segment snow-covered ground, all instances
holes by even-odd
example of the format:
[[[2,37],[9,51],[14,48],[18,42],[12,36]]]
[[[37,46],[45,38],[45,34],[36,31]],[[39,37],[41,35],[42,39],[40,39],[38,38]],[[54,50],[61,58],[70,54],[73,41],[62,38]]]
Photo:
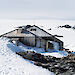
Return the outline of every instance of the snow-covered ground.
[[[55,75],[53,73],[48,71],[48,70],[41,67],[36,66],[29,62],[29,61],[22,58],[18,55],[17,56],[15,52],[17,51],[21,51],[21,49],[12,43],[11,44],[7,38],[0,38],[0,75]]]

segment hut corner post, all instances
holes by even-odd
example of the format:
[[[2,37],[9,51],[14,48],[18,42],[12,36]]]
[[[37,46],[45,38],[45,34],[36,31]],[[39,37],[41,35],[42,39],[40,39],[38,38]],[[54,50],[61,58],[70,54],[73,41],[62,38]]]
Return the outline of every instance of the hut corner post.
[[[63,42],[59,42],[59,50],[62,51],[63,49]]]
[[[46,42],[45,45],[45,52],[48,52],[48,42]]]

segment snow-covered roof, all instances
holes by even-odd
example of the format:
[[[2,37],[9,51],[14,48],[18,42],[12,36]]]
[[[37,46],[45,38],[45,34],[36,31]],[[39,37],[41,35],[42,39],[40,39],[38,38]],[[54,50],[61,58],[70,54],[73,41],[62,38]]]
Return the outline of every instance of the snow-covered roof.
[[[41,36],[43,39],[50,40],[50,39],[53,39],[53,40],[56,39],[57,41],[63,42],[60,39],[49,33],[43,29],[35,25],[33,25],[33,27],[36,27],[38,28],[47,34],[48,34],[48,36]],[[37,37],[38,35],[35,34]],[[33,34],[34,34],[34,33]],[[40,35],[40,34],[39,34]],[[43,34],[42,35],[43,35]]]
[[[4,34],[1,36],[9,37],[13,37],[11,38],[15,37],[19,38],[24,37],[30,37],[35,36],[40,37],[44,39],[48,40],[52,38],[53,40],[56,39],[58,41],[63,42],[51,34],[47,32],[43,29],[42,29],[39,27],[35,25],[31,26],[32,25],[26,25],[24,26],[19,26],[18,29],[17,29],[14,30]],[[47,34],[49,35],[45,36],[39,36],[36,34],[32,33],[32,32],[27,30],[28,28],[32,28],[30,27],[37,27],[38,28]],[[22,29],[22,32],[20,33],[13,33],[17,30],[18,30],[21,29]],[[43,35],[42,33],[41,35]],[[23,31],[23,29],[24,29],[24,30]],[[40,34],[39,33],[39,35],[40,35]]]

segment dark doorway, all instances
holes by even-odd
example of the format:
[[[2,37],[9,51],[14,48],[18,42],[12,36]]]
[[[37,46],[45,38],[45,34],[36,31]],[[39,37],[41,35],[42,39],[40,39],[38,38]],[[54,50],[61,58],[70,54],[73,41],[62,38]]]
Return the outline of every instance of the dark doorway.
[[[50,49],[54,49],[54,45],[52,43],[48,42],[48,48]]]

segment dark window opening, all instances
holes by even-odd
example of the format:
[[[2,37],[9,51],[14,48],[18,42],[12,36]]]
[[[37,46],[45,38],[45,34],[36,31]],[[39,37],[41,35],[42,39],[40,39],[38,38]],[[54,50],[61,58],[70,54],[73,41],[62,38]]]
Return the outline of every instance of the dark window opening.
[[[50,49],[54,49],[54,45],[53,44],[49,42],[48,45],[49,50]]]
[[[36,31],[36,29],[32,29],[29,31]]]

